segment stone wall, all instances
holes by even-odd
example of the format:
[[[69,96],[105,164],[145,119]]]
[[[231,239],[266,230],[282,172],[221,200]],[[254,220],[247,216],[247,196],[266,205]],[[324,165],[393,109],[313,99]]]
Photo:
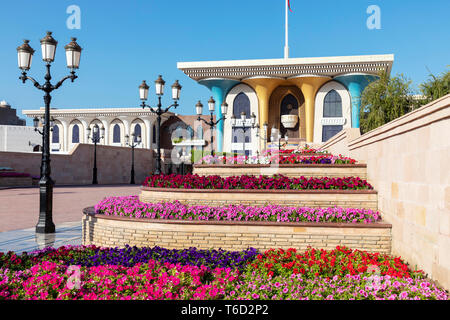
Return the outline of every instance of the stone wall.
[[[92,174],[94,162],[94,145],[88,144],[79,144],[68,154],[51,154],[51,176],[57,185],[80,185],[92,183]],[[130,183],[131,161],[131,148],[97,145],[97,157],[98,179],[99,184],[122,184]],[[0,152],[0,167],[11,167],[17,172],[29,173],[33,176],[40,176],[41,153],[9,152]],[[135,149],[135,180],[136,184],[142,183],[152,170],[152,150],[144,149]]]
[[[333,249],[338,245],[356,249],[390,254],[391,248],[391,230],[389,224],[380,224],[306,223],[239,222],[227,222],[223,221],[207,222],[135,219],[84,214],[83,221],[82,244],[110,247],[123,247],[127,244],[132,246],[145,247],[161,246],[170,249],[174,248],[181,249],[192,247],[196,247],[201,249],[220,248],[228,250],[241,250],[253,247],[262,250],[273,248],[295,248],[303,250],[310,246],[316,248]]]
[[[360,129],[358,128],[348,128],[343,130],[331,138],[319,147],[328,151],[332,154],[338,155],[341,154],[345,156],[349,156],[350,152],[348,146],[351,141],[361,136]],[[359,160],[362,161],[364,160]]]
[[[31,186],[33,182],[31,177],[30,176],[28,177],[0,177],[0,187],[23,186]]]
[[[270,204],[289,206],[324,207],[332,207],[337,206],[347,208],[361,208],[377,210],[377,193],[373,190],[252,190],[238,189],[234,190],[206,189],[171,189],[142,187],[140,197],[140,201],[153,203],[178,201],[187,205],[199,205],[220,206],[232,204],[237,204],[259,206],[264,206]]]
[[[358,177],[362,179],[366,179],[366,164],[361,164],[349,165],[343,164],[339,165],[325,164],[282,164],[277,166],[275,165],[237,165],[203,165],[199,164],[194,166],[193,173],[195,174],[208,176],[209,175],[219,175],[223,177],[245,175],[268,175],[279,174],[291,177],[347,177],[351,176]]]
[[[401,256],[412,265],[417,265],[447,289],[450,289],[450,122],[450,95],[446,96],[405,115],[387,124],[369,132],[348,143],[349,152],[348,156],[367,163],[368,180],[378,192],[379,209],[383,214],[383,219],[392,224],[393,253]],[[328,149],[332,150],[332,145],[327,142]]]

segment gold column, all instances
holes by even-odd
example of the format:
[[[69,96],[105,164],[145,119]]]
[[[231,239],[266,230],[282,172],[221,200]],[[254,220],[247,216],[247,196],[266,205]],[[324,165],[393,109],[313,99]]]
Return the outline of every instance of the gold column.
[[[283,79],[277,78],[252,78],[241,81],[251,86],[255,91],[258,97],[259,105],[259,125],[262,126],[266,121],[268,124],[269,114],[269,103],[270,97],[275,88],[282,84],[287,82]]]
[[[300,76],[298,77],[290,78],[289,81],[297,86],[302,92],[304,96],[305,100],[306,134],[306,139],[308,143],[313,143],[314,125],[315,97],[318,90],[323,84],[327,82],[331,79],[330,77],[316,76]]]

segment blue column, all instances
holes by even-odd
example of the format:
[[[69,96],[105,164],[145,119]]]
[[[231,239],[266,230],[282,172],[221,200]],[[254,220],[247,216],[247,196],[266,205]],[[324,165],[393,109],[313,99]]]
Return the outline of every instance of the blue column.
[[[378,79],[378,77],[373,75],[358,74],[354,75],[344,75],[333,78],[340,82],[347,87],[349,91],[351,96],[352,110],[352,128],[360,128],[360,119],[361,99],[361,95],[364,90],[369,83]]]
[[[215,111],[216,119],[220,119],[222,117],[221,110],[221,105],[231,88],[240,83],[239,81],[226,79],[207,79],[198,81],[198,83],[203,85],[207,87],[211,90],[213,97],[216,102],[216,106]],[[216,142],[217,146],[216,150],[219,152],[223,152],[223,143],[224,121],[220,121],[216,128]]]

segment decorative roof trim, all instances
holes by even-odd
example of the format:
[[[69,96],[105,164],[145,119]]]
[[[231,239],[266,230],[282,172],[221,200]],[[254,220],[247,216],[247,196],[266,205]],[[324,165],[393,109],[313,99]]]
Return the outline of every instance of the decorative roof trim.
[[[360,73],[376,75],[380,70],[384,70],[390,73],[394,59],[393,53],[386,55],[347,56],[337,57],[299,58],[283,59],[243,60],[217,61],[191,62],[179,62],[176,66],[191,78],[197,81],[212,78],[217,78],[237,80],[241,80],[251,77],[267,77],[288,78],[301,75],[312,75],[333,77],[339,75],[353,73]]]

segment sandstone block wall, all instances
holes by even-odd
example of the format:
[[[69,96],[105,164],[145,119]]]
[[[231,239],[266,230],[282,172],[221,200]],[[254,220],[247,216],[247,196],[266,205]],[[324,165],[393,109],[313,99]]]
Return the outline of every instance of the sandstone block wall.
[[[68,154],[51,154],[51,176],[57,185],[79,185],[92,183],[92,174],[94,163],[94,145],[90,144],[79,144]],[[131,148],[97,145],[97,152],[98,184],[122,184],[130,183],[131,163]],[[0,152],[0,167],[11,167],[17,172],[21,172],[28,173],[34,176],[40,176],[41,153],[11,152]],[[139,149],[135,148],[135,182],[140,185],[150,173],[152,169],[153,155],[153,151],[148,149]]]
[[[367,164],[368,180],[378,192],[378,203],[384,219],[392,224],[393,253],[401,256],[412,265],[417,265],[448,290],[450,290],[450,95],[447,95],[353,140],[348,143],[349,156]],[[342,148],[342,143],[335,139],[337,148]],[[333,150],[332,145],[327,142],[328,150]]]
[[[228,250],[241,250],[253,247],[262,250],[273,248],[295,248],[303,250],[310,246],[316,248],[333,249],[338,245],[356,249],[390,254],[391,248],[391,233],[390,226],[385,224],[375,224],[363,227],[353,224],[342,227],[325,227],[312,224],[292,224],[288,226],[272,224],[265,225],[251,224],[221,224],[217,222],[191,223],[163,223],[152,220],[145,221],[120,219],[110,219],[98,216],[84,215],[83,220],[83,244],[110,247],[123,247],[127,244],[132,246],[145,247],[160,246],[171,249],[182,249],[192,247],[196,247],[201,249],[220,248]]]

